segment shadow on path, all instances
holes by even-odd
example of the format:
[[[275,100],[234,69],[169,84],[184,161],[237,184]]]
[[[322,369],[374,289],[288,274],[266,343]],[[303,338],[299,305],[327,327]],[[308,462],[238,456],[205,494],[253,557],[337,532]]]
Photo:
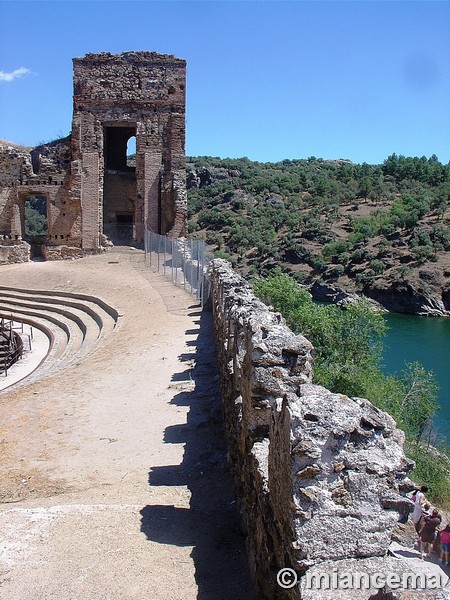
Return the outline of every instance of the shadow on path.
[[[150,486],[187,485],[191,493],[190,509],[164,505],[147,505],[141,511],[141,531],[152,541],[179,546],[194,546],[191,554],[195,565],[195,576],[198,589],[197,600],[257,600],[250,578],[244,537],[240,533],[239,519],[234,501],[232,482],[227,464],[221,401],[211,312],[196,311],[193,315],[198,317],[197,341],[187,344],[192,350],[179,358],[191,365],[185,372],[173,376],[173,381],[191,381],[194,389],[180,392],[172,400],[173,404],[190,407],[186,424],[166,427],[164,443],[185,443],[183,462],[178,465],[151,468],[149,475]]]

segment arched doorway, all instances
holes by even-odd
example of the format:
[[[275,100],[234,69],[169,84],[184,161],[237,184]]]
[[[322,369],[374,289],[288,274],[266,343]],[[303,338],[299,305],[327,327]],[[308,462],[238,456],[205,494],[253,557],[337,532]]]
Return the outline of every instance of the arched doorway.
[[[104,163],[103,214],[103,233],[115,244],[124,245],[131,244],[135,237],[135,208],[137,191],[135,166],[136,146],[136,126],[128,123],[111,123],[104,126]]]
[[[134,135],[128,139],[127,144],[126,156],[127,162],[127,167],[130,168],[135,168],[136,164],[136,136]]]
[[[31,194],[24,197],[24,225],[23,229],[24,233],[24,240],[31,244],[31,258],[42,257],[42,244],[45,243],[48,235],[47,199],[45,195],[39,194]]]

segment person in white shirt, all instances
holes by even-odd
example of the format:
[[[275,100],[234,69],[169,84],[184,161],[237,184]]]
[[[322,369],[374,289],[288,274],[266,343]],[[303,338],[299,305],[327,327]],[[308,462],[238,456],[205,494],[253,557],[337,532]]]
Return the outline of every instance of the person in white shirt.
[[[423,486],[416,492],[414,504],[414,508],[411,517],[415,528],[417,533],[419,534],[423,523],[423,509],[424,505],[428,502],[425,495],[428,491],[428,486]]]

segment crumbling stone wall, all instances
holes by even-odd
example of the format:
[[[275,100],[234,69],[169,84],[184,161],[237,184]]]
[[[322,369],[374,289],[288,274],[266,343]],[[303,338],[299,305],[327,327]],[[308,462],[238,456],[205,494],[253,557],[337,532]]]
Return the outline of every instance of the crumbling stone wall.
[[[18,241],[21,236],[20,220],[17,224],[17,216],[19,207],[17,200],[17,186],[21,184],[23,180],[30,177],[32,173],[31,158],[29,150],[25,147],[8,143],[0,139],[0,235],[4,238]]]
[[[0,264],[8,264],[22,262],[28,262],[30,259],[30,247],[28,243],[24,241],[18,242],[2,239],[0,236]]]
[[[213,306],[230,461],[248,541],[249,559],[259,593],[267,599],[300,599],[300,588],[283,589],[276,582],[278,570],[287,567],[294,569],[300,579],[310,568],[322,564],[327,571],[346,560],[357,559],[363,569],[365,560],[386,555],[393,529],[401,513],[409,510],[410,502],[400,492],[409,482],[405,476],[413,465],[403,454],[403,434],[389,415],[379,410],[366,400],[332,393],[324,388],[311,383],[315,350],[304,337],[292,333],[279,314],[275,314],[254,296],[251,287],[222,260],[214,260],[210,270]]]
[[[31,149],[0,141],[0,234],[19,244],[25,236],[25,225],[24,206],[26,196],[41,195],[46,198],[47,208],[48,233],[42,242],[57,249],[61,244],[81,246],[81,214],[79,201],[72,205],[69,201],[70,174],[68,170],[70,166],[70,156],[69,137]]]
[[[86,252],[96,252],[108,244],[105,236],[116,237],[115,242],[124,242],[117,234],[122,222],[129,223],[130,242],[143,242],[146,227],[158,233],[177,238],[187,233],[187,201],[185,181],[185,96],[186,64],[184,60],[151,52],[128,52],[118,55],[100,53],[74,59],[74,99],[71,136],[31,149],[0,140],[0,235],[18,243],[25,237],[24,206],[26,196],[45,196],[47,209],[48,233],[39,240],[27,240],[46,257],[52,259],[79,256]],[[136,140],[136,165],[128,166],[126,157],[127,142],[133,136]]]

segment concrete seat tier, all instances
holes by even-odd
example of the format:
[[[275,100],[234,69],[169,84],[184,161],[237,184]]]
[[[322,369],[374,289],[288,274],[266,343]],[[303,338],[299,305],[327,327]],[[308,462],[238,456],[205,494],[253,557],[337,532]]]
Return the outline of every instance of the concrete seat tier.
[[[102,339],[114,330],[119,320],[119,315],[117,311],[99,298],[75,293],[46,290],[29,290],[0,286],[0,316],[10,320],[21,321],[42,331],[49,340],[48,352],[37,368],[25,375],[21,382],[35,381],[64,369],[88,356]]]

